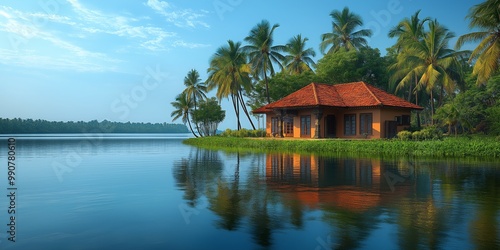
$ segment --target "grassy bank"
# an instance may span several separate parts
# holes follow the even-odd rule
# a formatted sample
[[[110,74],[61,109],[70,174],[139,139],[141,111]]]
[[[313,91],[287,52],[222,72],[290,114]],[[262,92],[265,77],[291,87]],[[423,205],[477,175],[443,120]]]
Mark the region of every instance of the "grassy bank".
[[[205,137],[203,138],[192,138],[184,141],[185,144],[206,148],[215,149],[237,150],[248,149],[261,152],[288,152],[322,154],[334,154],[341,153],[365,155],[407,156],[430,157],[479,157],[487,159],[500,159],[500,140],[489,137],[449,137],[442,140],[422,141],[378,140],[353,140],[331,139],[310,140],[263,138],[256,139],[252,138],[218,137]]]

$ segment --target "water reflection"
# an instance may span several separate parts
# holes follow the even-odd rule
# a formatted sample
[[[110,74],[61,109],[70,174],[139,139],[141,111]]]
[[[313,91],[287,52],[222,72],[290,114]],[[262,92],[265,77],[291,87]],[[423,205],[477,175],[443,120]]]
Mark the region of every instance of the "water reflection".
[[[178,186],[184,193],[184,199],[189,206],[195,207],[202,196],[208,200],[207,208],[217,217],[213,227],[225,230],[249,232],[255,245],[268,248],[298,247],[299,242],[311,249],[331,248],[336,249],[371,248],[384,241],[384,248],[424,249],[433,248],[459,248],[500,249],[500,170],[493,164],[472,164],[454,161],[428,161],[413,159],[360,159],[336,157],[308,156],[293,154],[228,154],[222,156],[222,152],[194,149],[188,158],[184,158],[175,163],[174,174]],[[301,230],[301,239],[278,240],[283,233],[290,233]],[[314,227],[317,223],[321,224],[321,233]]]

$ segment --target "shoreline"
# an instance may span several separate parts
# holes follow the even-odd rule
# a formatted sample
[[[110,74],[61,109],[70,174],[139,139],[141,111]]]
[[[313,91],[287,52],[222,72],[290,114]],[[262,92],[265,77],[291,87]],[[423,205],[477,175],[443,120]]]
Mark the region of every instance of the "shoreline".
[[[210,149],[221,149],[231,151],[247,150],[267,153],[268,152],[277,152],[298,153],[326,155],[337,154],[349,154],[363,156],[410,157],[453,158],[480,158],[486,160],[500,161],[500,141],[494,137],[447,137],[442,140],[412,141],[392,140],[366,140],[362,139],[358,140],[334,139],[298,139],[276,138],[245,138],[212,136],[214,137],[190,138],[183,141],[184,144]]]

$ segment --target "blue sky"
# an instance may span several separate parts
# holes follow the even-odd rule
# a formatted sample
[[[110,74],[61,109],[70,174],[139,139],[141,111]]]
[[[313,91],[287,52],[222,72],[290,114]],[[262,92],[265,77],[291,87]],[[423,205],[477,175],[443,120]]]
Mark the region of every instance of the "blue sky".
[[[275,32],[275,44],[284,44],[292,37],[299,34],[310,39],[308,45],[317,51],[316,60],[320,58],[319,47],[321,33],[331,32],[331,18],[329,14],[332,10],[346,7],[363,17],[365,27],[373,30],[374,34],[369,40],[369,46],[380,49],[382,53],[395,42],[387,37],[387,31],[401,20],[421,9],[421,17],[429,16],[438,20],[458,36],[469,32],[465,17],[471,6],[481,2],[477,0],[433,1],[401,0],[368,1],[322,0],[295,1],[233,0],[144,0],[130,1],[66,0],[3,1],[0,6],[0,118],[27,118],[59,121],[104,120],[127,122],[172,122],[170,115],[173,109],[170,104],[184,88],[183,79],[189,70],[197,69],[205,81],[209,60],[215,50],[229,40],[242,41],[252,27],[265,18],[272,24],[279,23],[280,27]],[[220,129],[236,127],[234,112],[226,100],[221,103],[226,112],[226,120],[220,125]],[[250,127],[245,120],[244,127]]]

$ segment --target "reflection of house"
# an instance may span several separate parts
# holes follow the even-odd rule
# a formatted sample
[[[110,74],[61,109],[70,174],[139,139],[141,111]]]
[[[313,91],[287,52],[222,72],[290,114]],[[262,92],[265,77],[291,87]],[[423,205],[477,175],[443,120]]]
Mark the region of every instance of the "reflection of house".
[[[276,135],[288,137],[319,138],[337,137],[342,138],[390,138],[410,124],[410,115],[412,110],[421,110],[421,107],[397,97],[364,82],[355,82],[351,83],[333,85],[312,83],[297,91],[277,101],[256,109],[252,112],[266,114],[266,130],[269,135]]]
[[[350,159],[326,158],[315,156],[307,156],[295,154],[268,154],[266,162],[266,184],[271,188],[285,194],[288,198],[299,200],[304,204],[314,208],[322,204],[328,204],[353,211],[363,211],[378,206],[385,201],[398,197],[407,193],[413,184],[409,181],[398,183],[396,190],[391,190],[389,179],[383,174],[386,170],[380,159]]]

